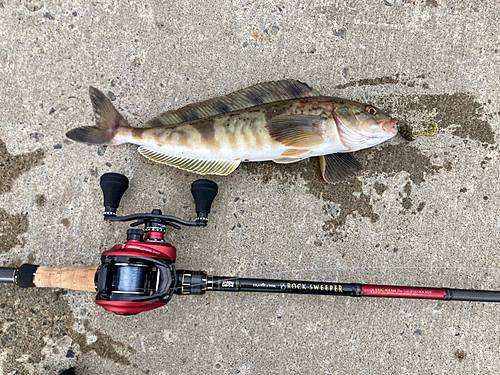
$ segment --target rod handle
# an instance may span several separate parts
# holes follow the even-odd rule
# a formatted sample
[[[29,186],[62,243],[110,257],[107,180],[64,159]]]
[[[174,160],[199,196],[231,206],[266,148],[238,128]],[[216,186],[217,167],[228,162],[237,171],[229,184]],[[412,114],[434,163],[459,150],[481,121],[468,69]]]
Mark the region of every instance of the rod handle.
[[[36,287],[42,287],[59,288],[83,291],[94,292],[96,291],[95,280],[95,275],[100,266],[61,267],[57,268],[53,267],[40,266],[36,271],[34,279],[34,283]]]

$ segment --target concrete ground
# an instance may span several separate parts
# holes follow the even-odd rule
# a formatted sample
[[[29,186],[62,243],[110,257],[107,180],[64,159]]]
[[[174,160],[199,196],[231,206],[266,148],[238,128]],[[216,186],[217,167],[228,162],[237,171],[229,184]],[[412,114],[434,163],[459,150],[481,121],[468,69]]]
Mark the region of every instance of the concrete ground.
[[[321,181],[316,159],[281,166],[271,162],[244,164],[228,177],[214,177],[220,188],[207,229],[169,230],[168,238],[178,249],[177,268],[200,269],[218,275],[469,288],[499,289],[500,197],[498,163],[500,37],[498,30],[500,11],[497,1],[392,0],[326,1],[319,0],[241,1],[58,1],[0,0],[0,266],[28,263],[58,266],[99,264],[101,252],[125,240],[126,224],[104,222],[99,176],[107,172],[125,173],[132,181],[119,209],[125,214],[160,208],[166,213],[193,218],[194,212],[189,187],[198,176],[148,161],[136,152],[137,146],[100,147],[74,143],[65,138],[65,131],[93,123],[88,86],[102,89],[135,127],[163,111],[225,94],[260,82],[289,78],[305,81],[326,95],[373,103],[418,130],[430,119],[439,122],[441,133],[409,143],[399,136],[379,146],[356,154],[365,172],[348,182],[332,186]],[[383,374],[499,373],[499,304],[287,295],[215,293],[174,298],[168,306],[128,318],[103,311],[89,293],[55,290],[24,290],[3,284],[0,293],[0,374],[56,374],[73,365],[77,374]]]

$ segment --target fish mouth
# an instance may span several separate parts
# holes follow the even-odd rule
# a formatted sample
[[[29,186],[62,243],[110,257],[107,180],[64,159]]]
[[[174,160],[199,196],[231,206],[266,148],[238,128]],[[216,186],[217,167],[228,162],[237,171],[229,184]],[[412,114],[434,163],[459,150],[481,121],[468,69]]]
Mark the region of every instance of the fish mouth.
[[[382,128],[385,132],[390,133],[394,134],[392,135],[396,135],[398,134],[398,130],[395,128],[395,124],[396,126],[398,120],[396,119],[389,119],[391,120],[387,120],[382,126]]]

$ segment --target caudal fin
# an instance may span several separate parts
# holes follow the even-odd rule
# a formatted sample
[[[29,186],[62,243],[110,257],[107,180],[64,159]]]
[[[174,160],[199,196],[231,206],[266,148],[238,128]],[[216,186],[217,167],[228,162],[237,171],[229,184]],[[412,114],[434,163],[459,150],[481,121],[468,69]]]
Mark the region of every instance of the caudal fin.
[[[95,126],[87,126],[74,129],[66,133],[67,137],[75,141],[92,144],[109,145],[114,145],[122,143],[115,139],[115,135],[120,127],[129,127],[127,122],[114,107],[111,102],[102,92],[95,88],[90,87],[89,91],[91,100],[93,105],[95,120]]]

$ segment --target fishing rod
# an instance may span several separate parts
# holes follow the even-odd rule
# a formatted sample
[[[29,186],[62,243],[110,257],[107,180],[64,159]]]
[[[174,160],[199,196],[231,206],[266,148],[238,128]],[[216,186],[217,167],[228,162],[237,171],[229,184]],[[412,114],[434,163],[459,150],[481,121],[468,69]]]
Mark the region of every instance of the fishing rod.
[[[116,216],[116,210],[122,197],[129,185],[129,180],[123,175],[115,173],[107,173],[102,176],[100,184],[104,195],[104,219],[110,221],[134,221],[131,226],[143,225],[145,229],[127,229],[127,242],[113,246],[110,250],[102,252],[101,265],[57,268],[28,264],[24,264],[18,268],[0,268],[0,283],[13,283],[21,287],[43,287],[60,288],[92,292],[97,292],[96,302],[106,310],[117,314],[130,315],[157,308],[166,304],[175,295],[201,295],[209,291],[232,292],[255,292],[364,297],[404,298],[488,302],[500,302],[500,291],[380,285],[292,280],[277,280],[220,276],[210,276],[202,271],[177,270],[175,266],[176,248],[164,240],[166,226],[182,229],[179,225],[206,227],[212,203],[218,192],[218,185],[208,180],[197,180],[192,184],[191,189],[195,202],[197,217],[195,221],[188,221],[172,216],[164,215],[157,208],[150,213],[141,213],[124,216]]]

